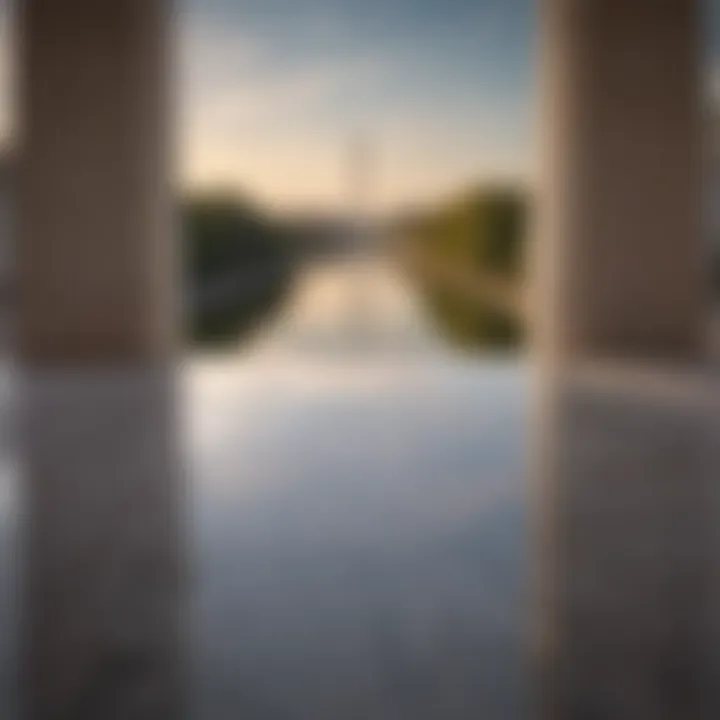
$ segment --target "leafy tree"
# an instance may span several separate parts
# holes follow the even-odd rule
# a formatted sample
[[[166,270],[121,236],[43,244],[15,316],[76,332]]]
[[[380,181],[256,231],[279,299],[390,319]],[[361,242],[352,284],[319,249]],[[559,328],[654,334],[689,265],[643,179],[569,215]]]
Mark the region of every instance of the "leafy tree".
[[[244,335],[280,301],[289,278],[291,264],[289,248],[284,232],[265,213],[245,199],[231,192],[221,191],[191,197],[182,202],[182,216],[186,271],[190,290],[191,337],[194,342],[201,344],[233,341]]]
[[[525,193],[516,188],[494,187],[475,187],[454,198],[449,202],[422,217],[415,217],[404,223],[401,232],[410,238],[410,250],[420,252],[426,268],[434,266],[450,270],[446,277],[459,274],[473,279],[478,286],[500,280],[505,285],[514,286],[519,291],[524,273],[524,259],[526,254],[529,201]],[[442,272],[431,278],[426,271],[420,281],[427,304],[441,327],[456,344],[472,347],[483,346],[513,346],[521,341],[523,320],[512,310],[495,305],[478,303],[479,293],[470,298],[462,288],[442,279]]]

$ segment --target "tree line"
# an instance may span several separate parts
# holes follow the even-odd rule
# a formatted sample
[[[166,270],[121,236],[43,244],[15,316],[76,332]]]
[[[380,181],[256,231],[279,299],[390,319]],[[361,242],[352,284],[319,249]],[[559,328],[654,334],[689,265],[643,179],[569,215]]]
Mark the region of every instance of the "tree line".
[[[530,206],[529,194],[520,187],[477,186],[468,189],[435,207],[403,219],[398,226],[401,256],[408,271],[420,288],[429,311],[439,327],[453,343],[471,349],[482,347],[514,348],[523,340],[524,320],[522,306]]]
[[[186,276],[188,324],[192,344],[206,345],[233,342],[250,332],[282,299],[291,279],[294,249],[287,229],[269,214],[247,199],[233,192],[215,191],[187,197],[182,201],[181,216],[185,272]]]

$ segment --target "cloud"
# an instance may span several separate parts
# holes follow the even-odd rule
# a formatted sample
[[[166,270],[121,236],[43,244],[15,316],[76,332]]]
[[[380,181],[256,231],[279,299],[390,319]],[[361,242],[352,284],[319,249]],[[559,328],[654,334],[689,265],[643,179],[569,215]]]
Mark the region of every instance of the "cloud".
[[[369,131],[378,150],[377,202],[385,206],[431,196],[476,179],[479,174],[492,175],[499,168],[512,175],[522,175],[526,145],[518,141],[519,124],[508,117],[507,102],[496,89],[489,99],[488,92],[453,73],[452,59],[431,57],[424,49],[404,47],[382,52],[373,47],[323,49],[288,47],[277,38],[244,34],[237,24],[211,26],[200,23],[187,26],[182,44],[181,111],[183,176],[188,184],[238,184],[265,199],[284,205],[336,205],[345,202],[343,152],[354,129]]]
[[[349,103],[363,95],[370,95],[404,68],[400,59],[379,54],[339,55],[333,58],[314,55],[297,59],[294,63],[278,62],[271,47],[253,38],[244,37],[233,29],[209,31],[194,27],[183,43],[181,122],[183,173],[189,184],[217,183],[251,185],[255,192],[286,204],[334,202],[341,193],[341,155],[347,124],[341,118]]]
[[[190,129],[211,125],[216,133],[254,123],[267,123],[294,114],[308,116],[321,109],[338,103],[343,95],[359,93],[381,83],[396,63],[396,59],[374,53],[349,55],[344,53],[333,56],[319,53],[307,53],[291,59],[278,59],[277,48],[271,43],[244,35],[232,26],[225,28],[200,27],[189,27],[183,38],[181,53],[181,110]]]

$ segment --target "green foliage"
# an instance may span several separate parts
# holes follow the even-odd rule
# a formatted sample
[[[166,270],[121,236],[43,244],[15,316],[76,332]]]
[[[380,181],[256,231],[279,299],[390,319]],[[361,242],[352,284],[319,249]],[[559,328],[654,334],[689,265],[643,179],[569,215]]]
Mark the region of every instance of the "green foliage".
[[[249,263],[260,262],[275,258],[283,251],[280,231],[257,208],[246,201],[226,192],[199,196],[186,201],[183,208],[183,218],[189,265],[194,275],[201,278],[216,277],[232,268],[242,267]]]
[[[428,283],[423,285],[422,293],[425,304],[438,329],[453,346],[469,351],[479,348],[514,349],[522,342],[522,325],[516,317],[508,313],[489,306],[470,302],[452,287]]]
[[[183,203],[182,214],[185,260],[190,295],[191,335],[194,343],[213,344],[237,340],[247,332],[279,302],[289,279],[290,265],[289,246],[282,230],[257,208],[242,198],[228,192],[216,192],[190,198]]]
[[[519,290],[524,272],[524,260],[526,252],[529,205],[527,196],[517,188],[474,188],[421,218],[415,217],[404,229],[410,240],[410,252],[420,252],[425,267],[440,267],[450,271],[445,277],[459,274],[480,285],[494,279]],[[482,292],[469,297],[466,291],[442,279],[442,273],[429,277],[433,273],[425,271],[420,284],[428,306],[441,328],[454,343],[466,347],[511,347],[520,343],[523,335],[523,322],[516,312],[490,303],[481,304],[478,300]]]
[[[416,224],[417,238],[425,250],[440,260],[485,273],[519,279],[522,272],[528,214],[528,200],[520,190],[499,188],[484,189],[480,188],[465,193],[458,199],[437,211],[423,218]]]

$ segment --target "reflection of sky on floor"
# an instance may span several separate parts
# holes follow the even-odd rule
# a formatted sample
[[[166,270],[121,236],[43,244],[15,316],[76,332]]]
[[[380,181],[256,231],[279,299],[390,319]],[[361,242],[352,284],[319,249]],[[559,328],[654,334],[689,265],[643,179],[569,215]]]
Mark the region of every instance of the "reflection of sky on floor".
[[[518,361],[458,358],[441,349],[420,320],[414,303],[386,277],[373,276],[386,290],[372,294],[375,310],[343,299],[342,286],[352,287],[346,275],[333,268],[303,281],[287,315],[261,336],[250,353],[221,358],[197,358],[188,363],[183,386],[190,476],[189,499],[193,561],[193,659],[198,718],[205,720],[403,719],[464,720],[469,717],[505,720],[527,717],[524,669],[526,578],[523,460],[526,370]],[[6,505],[0,520],[4,554],[0,570],[6,580],[11,554],[4,542],[10,526]],[[8,637],[2,636],[4,684],[8,682]],[[317,302],[317,297],[340,293],[333,302]]]

